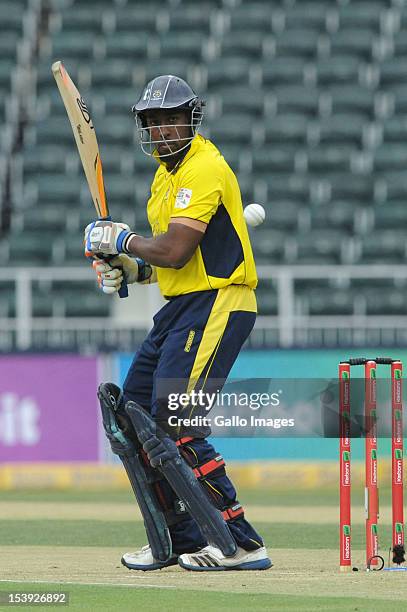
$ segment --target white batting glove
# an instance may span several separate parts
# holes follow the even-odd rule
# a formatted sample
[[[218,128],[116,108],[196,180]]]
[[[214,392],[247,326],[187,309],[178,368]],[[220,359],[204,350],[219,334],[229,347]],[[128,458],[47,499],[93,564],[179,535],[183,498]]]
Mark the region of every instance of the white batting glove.
[[[127,224],[121,223],[117,223],[110,221],[99,220],[91,223],[85,228],[85,254],[87,257],[98,254],[109,255],[116,255],[122,252],[126,252],[125,244],[129,238],[134,235]]]
[[[101,260],[94,260],[93,265],[98,277],[98,284],[104,293],[109,294],[113,294],[119,291],[123,281],[123,275],[127,284],[132,284],[136,282],[143,284],[149,284],[157,281],[156,269],[142,259],[136,258],[132,258],[123,254],[113,258],[108,262]]]

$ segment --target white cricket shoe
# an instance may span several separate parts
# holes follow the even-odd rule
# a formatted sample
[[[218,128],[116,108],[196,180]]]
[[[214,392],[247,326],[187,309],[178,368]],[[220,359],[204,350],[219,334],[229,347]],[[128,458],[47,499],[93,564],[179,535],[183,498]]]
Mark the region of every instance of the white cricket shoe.
[[[233,556],[227,557],[217,548],[209,545],[195,553],[183,554],[179,556],[178,561],[179,565],[185,569],[195,571],[215,571],[238,570],[264,570],[270,568],[272,564],[265,547],[252,551],[247,551],[239,547]]]
[[[132,553],[125,553],[121,559],[121,563],[130,570],[135,570],[148,571],[160,569],[177,564],[178,560],[178,555],[173,554],[170,559],[164,562],[154,559],[150,546],[147,545]]]

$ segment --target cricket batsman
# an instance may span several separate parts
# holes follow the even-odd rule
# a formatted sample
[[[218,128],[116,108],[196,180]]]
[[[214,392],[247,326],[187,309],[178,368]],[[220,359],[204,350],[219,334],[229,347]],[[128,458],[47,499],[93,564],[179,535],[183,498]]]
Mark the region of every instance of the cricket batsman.
[[[203,116],[204,103],[183,79],[165,74],[148,83],[133,108],[142,150],[158,163],[147,206],[148,219],[152,229],[152,237],[140,236],[125,224],[111,221],[94,221],[85,230],[86,254],[95,258],[94,265],[102,290],[106,293],[118,292],[124,279],[128,284],[157,282],[167,304],[154,316],[154,325],[135,356],[121,391],[114,383],[103,383],[98,390],[105,430],[113,451],[121,458],[143,515],[149,544],[135,552],[123,554],[122,563],[131,570],[153,570],[177,564],[191,571],[244,570],[268,569],[272,565],[261,537],[246,519],[233,485],[226,473],[224,460],[207,440],[211,428],[204,426],[169,426],[168,396],[158,388],[161,380],[173,380],[177,390],[186,393],[213,388],[214,382],[225,381],[255,322],[257,308],[254,290],[257,284],[255,264],[243,213],[240,191],[236,177],[217,148],[198,133]],[[183,414],[193,414],[194,406],[188,408]]]

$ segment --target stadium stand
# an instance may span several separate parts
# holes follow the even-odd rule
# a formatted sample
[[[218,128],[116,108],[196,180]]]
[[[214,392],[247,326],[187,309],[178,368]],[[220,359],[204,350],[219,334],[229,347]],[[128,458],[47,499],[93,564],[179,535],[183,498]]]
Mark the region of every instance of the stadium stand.
[[[403,229],[407,219],[405,166],[407,161],[407,9],[401,0],[255,0],[209,0],[198,6],[192,0],[138,1],[19,0],[0,4],[0,203],[2,226],[9,239],[1,244],[2,261],[10,265],[83,265],[79,231],[92,217],[87,189],[64,110],[50,72],[51,61],[62,58],[91,107],[104,162],[107,191],[118,216],[147,230],[143,209],[155,166],[140,153],[130,110],[145,80],[159,73],[179,74],[207,96],[207,115],[203,133],[215,141],[239,177],[244,202],[264,201],[267,211],[266,223],[253,234],[254,250],[259,264],[318,265],[398,264],[406,262]],[[376,298],[374,277],[367,286],[359,276],[347,284],[309,279],[295,284],[296,311],[308,315],[403,314],[404,287],[388,279],[388,290]],[[99,317],[109,315],[109,306],[84,284],[77,287],[85,299],[73,303],[60,285],[33,286],[33,313],[37,316],[90,316],[93,308]],[[261,281],[258,291],[260,314],[277,316],[277,287]],[[2,284],[5,297],[0,316],[11,316],[15,311],[10,282]],[[71,240],[48,238],[62,224]],[[15,249],[13,235],[24,236]]]

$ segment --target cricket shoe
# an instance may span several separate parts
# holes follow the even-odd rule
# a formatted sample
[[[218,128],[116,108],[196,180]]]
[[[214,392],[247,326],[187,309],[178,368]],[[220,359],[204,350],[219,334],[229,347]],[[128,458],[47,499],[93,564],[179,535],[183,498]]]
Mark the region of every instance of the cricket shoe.
[[[154,559],[150,546],[147,545],[132,553],[126,553],[122,556],[121,563],[130,570],[135,570],[148,571],[161,569],[169,566],[176,565],[178,561],[178,555],[173,554],[168,560],[164,562]]]
[[[266,552],[265,546],[253,551],[247,551],[239,547],[234,555],[227,557],[217,548],[209,545],[202,549],[196,553],[183,554],[179,556],[178,561],[179,565],[185,569],[195,571],[216,571],[239,570],[264,570],[272,567],[272,563]]]

